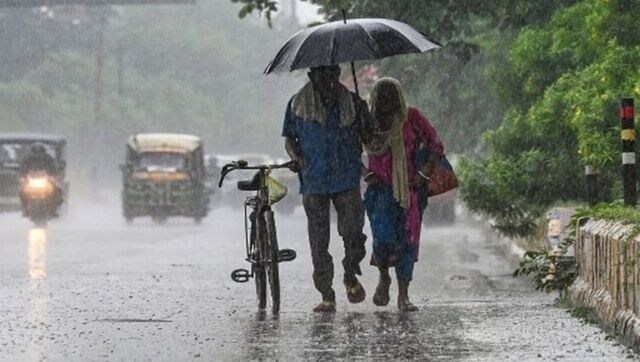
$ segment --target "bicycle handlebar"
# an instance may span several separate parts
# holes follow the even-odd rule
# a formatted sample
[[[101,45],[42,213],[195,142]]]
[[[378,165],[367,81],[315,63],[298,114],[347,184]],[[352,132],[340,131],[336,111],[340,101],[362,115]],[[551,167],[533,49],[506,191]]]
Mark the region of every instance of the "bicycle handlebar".
[[[297,165],[297,161],[291,160],[282,164],[266,164],[249,166],[246,160],[239,160],[228,164],[224,165],[221,171],[221,176],[218,185],[219,188],[222,187],[225,177],[231,172],[235,170],[255,170],[278,169],[287,168],[294,172],[294,169]]]

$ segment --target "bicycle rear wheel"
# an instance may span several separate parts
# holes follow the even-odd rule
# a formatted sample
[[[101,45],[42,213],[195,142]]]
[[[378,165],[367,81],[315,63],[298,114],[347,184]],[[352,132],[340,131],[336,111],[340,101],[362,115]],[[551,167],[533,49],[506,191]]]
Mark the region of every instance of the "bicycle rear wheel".
[[[267,237],[267,255],[268,259],[267,266],[267,273],[269,280],[270,291],[272,300],[272,313],[279,313],[280,305],[280,288],[279,271],[278,258],[279,252],[274,215],[273,211],[268,210],[264,212],[264,217]]]
[[[264,310],[266,306],[267,293],[266,286],[267,285],[265,264],[266,256],[266,250],[265,246],[266,236],[266,232],[264,222],[260,217],[255,218],[255,212],[251,217],[250,251],[253,255],[254,261],[252,264],[252,271],[256,287],[256,293],[258,301],[258,306],[259,310]]]
[[[267,292],[266,289],[266,272],[264,267],[256,264],[253,265],[254,271],[254,277],[256,286],[256,290],[258,301],[258,306],[259,310],[264,310],[266,307]]]

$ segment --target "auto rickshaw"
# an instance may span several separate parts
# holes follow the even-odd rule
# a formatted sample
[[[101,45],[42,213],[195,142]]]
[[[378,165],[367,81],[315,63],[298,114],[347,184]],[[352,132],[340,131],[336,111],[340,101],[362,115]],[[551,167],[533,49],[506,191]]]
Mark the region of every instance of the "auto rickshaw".
[[[57,172],[53,177],[55,182],[61,189],[63,202],[67,199],[69,186],[65,178],[66,161],[65,156],[66,140],[60,136],[47,134],[25,133],[0,133],[0,211],[19,211],[22,207],[20,199],[20,194],[23,184],[19,170],[22,160],[30,151],[32,145],[38,143],[44,146],[48,154],[54,158]]]
[[[198,223],[208,214],[210,198],[210,192],[206,185],[206,177],[203,146],[201,140],[197,137],[192,135],[161,133],[136,134],[129,137],[126,144],[126,162],[121,167],[123,174],[122,206],[125,219],[130,223],[135,217],[150,216],[155,222],[164,222],[169,216],[180,216],[191,217]]]

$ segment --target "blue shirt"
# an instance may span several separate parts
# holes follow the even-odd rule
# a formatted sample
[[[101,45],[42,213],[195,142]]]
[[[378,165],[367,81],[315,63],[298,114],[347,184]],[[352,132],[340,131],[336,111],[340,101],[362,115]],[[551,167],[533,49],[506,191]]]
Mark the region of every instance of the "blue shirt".
[[[315,121],[307,121],[295,115],[291,110],[291,99],[286,110],[282,136],[298,140],[304,164],[300,172],[300,191],[303,195],[336,193],[358,188],[361,174],[361,146],[360,135],[361,123],[357,116],[350,126],[342,127],[340,123],[340,110],[337,103],[326,108],[327,119],[322,123]]]

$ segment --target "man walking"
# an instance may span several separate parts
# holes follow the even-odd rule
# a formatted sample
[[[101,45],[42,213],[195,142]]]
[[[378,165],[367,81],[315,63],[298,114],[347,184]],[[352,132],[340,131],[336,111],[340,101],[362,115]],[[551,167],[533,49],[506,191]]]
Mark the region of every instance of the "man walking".
[[[290,101],[286,110],[283,132],[287,154],[298,163],[300,170],[300,189],[303,196],[303,205],[307,216],[309,240],[314,269],[313,278],[315,286],[322,296],[322,302],[314,308],[314,312],[335,312],[335,293],[332,286],[334,270],[332,257],[328,252],[330,237],[330,203],[336,208],[338,231],[344,242],[345,257],[342,261],[344,271],[343,282],[346,286],[348,300],[352,303],[362,302],[367,294],[355,275],[361,275],[359,263],[366,255],[365,245],[366,237],[363,233],[364,213],[359,187],[360,183],[363,126],[368,118],[368,109],[365,102],[339,82],[340,70],[338,66],[312,67],[308,73],[310,80]]]

